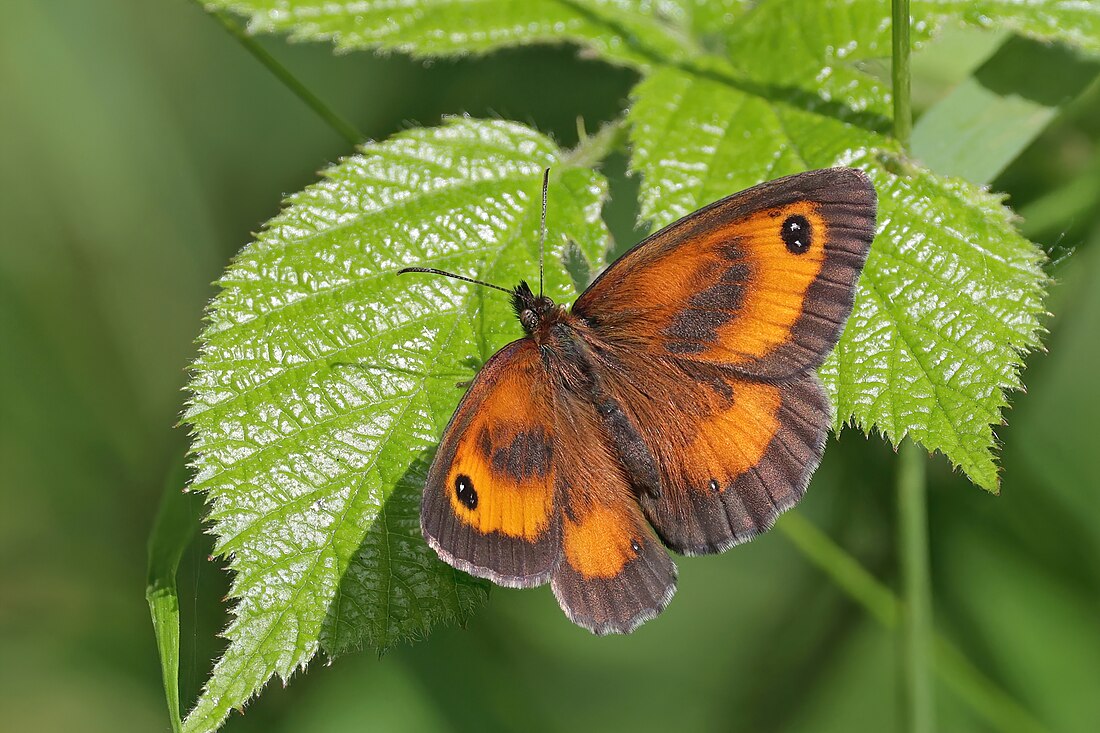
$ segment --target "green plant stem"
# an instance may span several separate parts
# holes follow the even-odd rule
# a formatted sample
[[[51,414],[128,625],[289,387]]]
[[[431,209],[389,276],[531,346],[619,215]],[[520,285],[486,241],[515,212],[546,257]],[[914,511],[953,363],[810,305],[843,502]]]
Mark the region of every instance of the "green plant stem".
[[[910,53],[911,49],[909,0],[892,0],[892,71],[893,117],[894,136],[908,152],[910,145],[913,125],[912,120],[910,78]]]
[[[899,556],[904,601],[901,616],[901,653],[903,718],[909,733],[931,733],[934,729],[934,699],[931,678],[932,630],[932,610],[926,501],[925,454],[920,446],[907,439],[899,449],[898,502]]]
[[[875,579],[862,565],[798,512],[788,512],[776,526],[810,562],[821,570],[838,586],[886,628],[896,628],[899,612],[899,602],[895,595],[884,585]]]
[[[871,575],[861,564],[798,512],[788,512],[776,526],[776,530],[784,534],[808,561],[822,571],[844,592],[887,629],[896,630],[903,615],[902,603],[890,589]],[[935,673],[946,686],[996,730],[1006,733],[1046,733],[1047,729],[1029,712],[985,676],[945,637],[935,633],[933,640]],[[918,455],[923,451],[913,446]]]
[[[247,34],[229,14],[215,9],[204,9],[207,13],[215,18],[242,46],[337,133],[352,145],[357,145],[364,138],[354,125],[341,116],[310,90],[253,38]]]
[[[903,729],[911,733],[930,733],[934,730],[935,706],[931,676],[932,633],[932,610],[926,501],[925,462],[924,450],[910,440],[904,440],[899,450],[898,501],[898,540],[904,601],[901,605],[901,692]],[[911,49],[909,0],[892,0],[892,59],[893,123],[895,137],[906,151],[910,150],[913,126],[911,104],[910,55]]]
[[[176,573],[181,557],[195,535],[199,525],[202,508],[199,496],[183,493],[188,478],[183,455],[174,462],[166,478],[161,501],[148,544],[148,564],[146,594],[162,669],[162,678],[172,730],[177,733],[182,730],[180,714],[179,687],[179,659],[180,637],[179,604],[176,580]]]

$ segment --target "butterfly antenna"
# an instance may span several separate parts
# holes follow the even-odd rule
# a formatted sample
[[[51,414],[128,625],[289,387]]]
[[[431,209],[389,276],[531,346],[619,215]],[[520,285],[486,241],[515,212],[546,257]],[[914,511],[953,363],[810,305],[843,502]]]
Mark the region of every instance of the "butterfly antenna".
[[[397,274],[416,273],[423,273],[439,275],[483,286],[501,291],[511,295],[513,291],[502,287],[460,275],[432,268],[412,267],[400,269]]]
[[[544,268],[544,247],[547,231],[546,223],[548,182],[550,168],[545,168],[542,187],[542,202],[540,232],[539,252],[540,286],[539,294],[540,300],[543,296]]]

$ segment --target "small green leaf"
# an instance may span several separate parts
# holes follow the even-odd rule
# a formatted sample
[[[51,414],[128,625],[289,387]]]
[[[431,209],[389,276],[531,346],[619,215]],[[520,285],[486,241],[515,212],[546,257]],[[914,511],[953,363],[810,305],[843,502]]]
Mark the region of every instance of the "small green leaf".
[[[1023,38],[1011,38],[972,75],[961,82],[943,99],[923,114],[913,130],[912,149],[914,155],[935,172],[961,177],[976,183],[988,183],[1025,149],[1068,103],[1084,91],[1098,76],[1100,60],[1083,57],[1064,46],[1054,46]]]
[[[590,170],[567,165],[551,141],[519,125],[459,119],[435,129],[414,130],[373,145],[324,172],[322,181],[289,198],[288,205],[237,258],[221,280],[192,380],[193,400],[185,418],[194,426],[197,474],[192,488],[206,492],[217,552],[230,560],[234,606],[228,646],[185,726],[186,731],[214,731],[233,708],[242,706],[275,673],[285,680],[321,650],[330,656],[365,645],[382,650],[403,639],[423,637],[436,624],[464,619],[485,598],[486,586],[438,561],[419,533],[419,498],[437,438],[463,392],[455,383],[469,379],[496,349],[522,335],[506,296],[451,279],[395,272],[405,265],[433,266],[507,286],[537,278],[541,170],[552,167],[546,271],[548,295],[564,299],[574,294],[562,260],[570,239],[590,262],[599,262],[607,237],[599,216],[606,183]]]
[[[731,32],[728,39],[729,60],[757,84],[769,85],[763,89],[769,97],[803,99],[803,104],[833,116],[861,118],[885,131],[891,105],[891,91],[887,83],[861,71],[860,62],[890,58],[891,3],[880,0],[766,0],[758,4]],[[1100,52],[1100,3],[1060,0],[913,0],[911,5],[913,42],[918,44],[933,37],[945,27],[966,25],[1010,30],[1041,41],[1058,41],[1091,53]]]
[[[929,33],[939,24],[960,22],[981,27],[1007,29],[1028,37],[1044,41],[1057,41],[1093,53],[1100,53],[1100,4],[1090,0],[1029,0],[1025,3],[1018,0],[916,0],[913,4],[913,16],[917,24],[925,26],[924,33]]]

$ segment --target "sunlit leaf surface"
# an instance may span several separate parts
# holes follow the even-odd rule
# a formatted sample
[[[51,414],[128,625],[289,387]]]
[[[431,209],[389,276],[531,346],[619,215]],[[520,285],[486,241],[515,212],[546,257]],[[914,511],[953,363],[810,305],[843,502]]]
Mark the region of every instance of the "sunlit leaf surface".
[[[372,48],[399,51],[419,56],[448,56],[487,52],[502,47],[543,43],[573,42],[591,48],[603,58],[641,66],[658,59],[685,58],[693,53],[691,37],[678,31],[678,22],[687,22],[691,2],[651,2],[647,0],[423,0],[397,3],[387,0],[215,0],[207,5],[231,10],[249,16],[251,32],[284,31],[299,39],[330,40],[339,48]]]
[[[254,30],[285,30],[300,38],[331,38],[338,46],[395,49],[421,55],[475,53],[502,46],[570,40],[613,62],[635,65],[645,75],[634,91],[630,114],[633,169],[640,173],[642,218],[663,225],[731,192],[780,175],[837,164],[860,164],[872,174],[880,193],[883,231],[869,259],[856,313],[837,355],[822,372],[838,405],[838,420],[881,431],[894,443],[909,434],[931,451],[942,451],[977,484],[996,491],[997,477],[992,452],[1006,389],[1017,388],[1021,353],[1035,346],[1043,288],[1039,252],[1016,234],[1003,207],[979,190],[933,174],[912,163],[884,166],[879,159],[898,154],[889,138],[890,96],[888,86],[861,65],[890,55],[890,5],[878,0],[804,0],[640,2],[636,0],[425,0],[402,5],[400,12],[384,2],[285,2],[246,0],[218,4],[249,16]],[[1069,0],[913,0],[913,38],[920,43],[950,24],[1005,28],[1043,40],[1063,42],[1093,53],[1100,48],[1100,5]]]
[[[193,426],[197,489],[206,493],[217,552],[227,557],[234,575],[229,643],[185,729],[212,730],[275,674],[285,679],[320,651],[330,655],[365,645],[383,650],[399,640],[424,636],[435,624],[463,619],[485,598],[486,586],[440,562],[422,539],[418,523],[420,492],[434,446],[462,391],[456,383],[469,379],[492,352],[522,334],[505,295],[443,278],[395,274],[404,265],[434,266],[510,286],[522,279],[536,280],[542,170],[552,166],[547,272],[548,293],[561,299],[573,293],[559,256],[571,238],[590,259],[601,255],[607,239],[599,215],[605,184],[596,174],[561,163],[553,143],[525,128],[507,123],[455,120],[440,128],[411,131],[371,146],[324,172],[322,181],[289,198],[288,205],[235,260],[219,283],[222,291],[212,304],[191,386],[195,396],[185,418]]]

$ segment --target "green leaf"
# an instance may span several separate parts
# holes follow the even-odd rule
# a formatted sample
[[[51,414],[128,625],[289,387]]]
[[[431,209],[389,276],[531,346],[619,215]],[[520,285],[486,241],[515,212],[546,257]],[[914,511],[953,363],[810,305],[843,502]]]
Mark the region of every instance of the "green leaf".
[[[1100,61],[1083,57],[1064,46],[1054,46],[1023,38],[1011,38],[972,75],[961,82],[944,98],[922,115],[913,131],[912,148],[914,155],[935,172],[961,177],[977,183],[988,183],[1025,149],[1068,103],[1079,95],[1098,77]]]
[[[759,91],[772,98],[791,97],[803,100],[802,104],[833,116],[848,117],[863,115],[879,129],[888,129],[891,104],[889,83],[862,72],[857,62],[890,57],[890,3],[873,0],[825,0],[819,3],[800,0],[768,0],[757,5],[731,33],[729,39],[730,61],[739,71],[761,87]]]
[[[463,391],[457,386],[500,346],[522,335],[505,296],[454,280],[395,272],[404,265],[435,266],[507,286],[536,277],[542,168],[552,167],[546,292],[557,299],[574,295],[561,258],[571,238],[589,262],[597,262],[607,243],[599,215],[606,185],[599,175],[565,163],[549,140],[517,124],[458,119],[436,129],[414,130],[373,145],[324,172],[322,181],[289,198],[287,207],[236,259],[220,282],[191,386],[194,396],[185,418],[194,427],[197,474],[192,488],[206,492],[217,553],[229,559],[234,606],[228,646],[184,728],[189,731],[214,731],[233,708],[242,706],[275,673],[285,680],[321,651],[330,656],[365,645],[382,651],[400,640],[421,637],[440,622],[461,621],[486,597],[486,586],[440,562],[420,536],[419,497],[434,445]]]
[[[168,474],[152,532],[149,539],[146,599],[149,606],[162,670],[162,678],[172,730],[177,733],[181,730],[179,692],[179,660],[180,636],[179,603],[176,580],[178,566],[184,552],[196,534],[200,523],[201,507],[197,496],[183,492],[188,477],[182,455]]]
[[[338,48],[394,50],[417,56],[449,56],[487,52],[498,48],[543,43],[573,42],[588,48],[606,59],[643,67],[655,59],[682,59],[696,52],[690,38],[677,23],[691,23],[693,2],[651,2],[647,0],[422,0],[397,4],[386,0],[212,0],[207,7],[227,9],[249,17],[249,32],[285,31],[298,40],[331,40]],[[725,2],[734,9],[742,4]]]
[[[1019,388],[1020,353],[1036,346],[1044,284],[1040,251],[1015,232],[1009,212],[995,198],[963,182],[937,176],[897,157],[893,142],[864,128],[749,92],[715,74],[705,75],[663,68],[637,85],[632,116],[633,167],[642,174],[642,214],[662,226],[728,193],[771,178],[817,167],[851,164],[869,171],[878,190],[880,228],[858,288],[856,309],[837,350],[820,372],[837,407],[838,426],[850,420],[867,432],[878,429],[895,444],[908,434],[931,451],[940,450],[978,485],[995,492],[997,485],[991,424],[999,423],[1005,389]]]
[[[915,24],[927,26],[924,33],[930,33],[937,25],[960,22],[986,28],[1003,28],[1037,40],[1060,42],[1093,53],[1100,53],[1100,4],[1086,0],[1031,0],[1024,2],[1017,0],[915,0],[912,5]]]
[[[729,60],[758,84],[770,84],[769,96],[776,98],[798,92],[817,108],[834,116],[860,116],[886,130],[883,117],[889,115],[892,95],[888,83],[863,72],[861,62],[890,58],[891,3],[880,0],[766,0],[758,4],[728,35]],[[913,42],[927,41],[946,27],[966,25],[1010,30],[1041,41],[1057,41],[1091,52],[1100,52],[1100,4],[1067,0],[1035,0],[1025,3],[1013,0],[912,0]]]
[[[829,116],[808,111],[791,102],[771,99],[747,89],[726,69],[700,73],[667,67],[651,73],[634,88],[630,113],[633,170],[642,174],[640,205],[642,218],[662,227],[729,193],[790,173],[831,164],[841,160],[848,150],[860,148],[890,148],[892,144],[888,138]]]
[[[837,408],[838,423],[849,419],[866,431],[878,429],[896,444],[907,434],[930,450],[939,450],[981,487],[996,492],[999,478],[992,454],[995,441],[991,425],[1001,423],[1000,411],[1006,404],[1004,390],[1020,388],[1021,354],[1038,346],[1039,321],[1046,284],[1041,251],[1017,233],[1009,211],[993,196],[957,179],[948,179],[914,166],[906,176],[894,175],[864,159],[854,161],[871,172],[880,200],[880,229],[859,284],[856,307],[838,347],[820,371]]]
[[[207,0],[207,8],[227,9],[249,18],[249,32],[286,32],[298,40],[331,40],[338,48],[395,50],[419,56],[451,56],[530,44],[570,42],[585,46],[606,59],[641,66],[678,62],[708,54],[730,54],[729,58],[757,78],[792,83],[832,95],[847,91],[859,95],[860,103],[881,104],[882,100],[869,96],[865,80],[853,84],[852,61],[889,57],[890,5],[879,0],[629,0],[414,0],[397,4],[389,0]],[[1041,40],[1063,42],[1091,52],[1100,52],[1100,9],[1097,4],[1075,0],[913,0],[914,41],[926,40],[946,24],[1004,28]],[[801,52],[775,64],[776,48],[799,46]],[[812,67],[810,59],[826,62]]]

